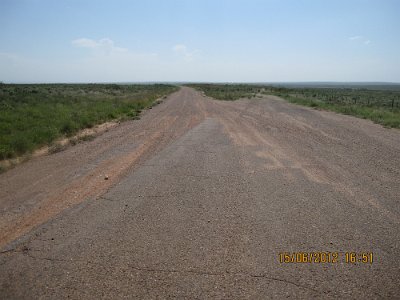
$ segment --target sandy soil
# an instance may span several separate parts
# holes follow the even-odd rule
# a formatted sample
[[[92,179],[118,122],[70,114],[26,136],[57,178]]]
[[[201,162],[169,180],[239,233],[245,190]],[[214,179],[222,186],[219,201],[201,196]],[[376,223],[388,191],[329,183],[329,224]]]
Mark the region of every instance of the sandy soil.
[[[42,150],[35,158],[5,173],[0,175],[0,246],[4,245],[69,207],[90,198],[103,194],[123,176],[127,170],[135,166],[140,160],[150,156],[200,122],[205,116],[204,108],[200,105],[193,105],[191,95],[187,96],[185,92],[178,97],[173,95],[163,103],[148,111],[144,112],[140,120],[130,121],[117,125],[105,126],[110,130],[92,141],[81,143],[64,151],[51,155],[43,156],[48,149]]]

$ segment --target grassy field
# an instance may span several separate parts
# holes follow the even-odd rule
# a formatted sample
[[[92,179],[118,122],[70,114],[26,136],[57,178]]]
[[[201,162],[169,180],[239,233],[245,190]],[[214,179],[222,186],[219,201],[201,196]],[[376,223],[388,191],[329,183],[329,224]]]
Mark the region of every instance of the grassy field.
[[[242,98],[250,98],[256,96],[257,93],[261,92],[264,86],[251,85],[243,84],[188,84],[187,86],[191,87],[204,92],[208,96],[216,99],[223,100],[236,100]]]
[[[84,84],[40,84],[30,85],[0,84],[0,160],[9,159],[29,153],[41,146],[49,145],[55,140],[62,137],[69,137],[75,134],[80,130],[114,119],[123,119],[136,118],[141,111],[155,104],[155,100],[178,89],[174,86],[157,84],[151,85]]]
[[[386,89],[381,86],[375,89],[374,86],[364,86],[355,88],[350,86],[342,87],[331,87],[327,88],[309,87],[305,88],[299,87],[295,88],[281,87],[277,87],[265,85],[239,84],[190,84],[189,86],[202,91],[208,96],[222,100],[236,100],[242,98],[251,98],[260,95],[276,95],[281,97],[292,103],[312,107],[318,109],[329,110],[370,120],[388,127],[400,128],[400,93],[399,89],[392,89],[389,85]]]

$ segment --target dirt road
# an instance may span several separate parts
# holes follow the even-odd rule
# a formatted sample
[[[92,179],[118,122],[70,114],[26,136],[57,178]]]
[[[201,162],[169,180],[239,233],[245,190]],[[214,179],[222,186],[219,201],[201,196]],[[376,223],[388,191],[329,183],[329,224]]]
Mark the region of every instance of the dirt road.
[[[154,109],[145,112],[141,120],[123,123],[91,141],[77,145],[57,154],[36,158],[0,175],[0,299],[114,298],[257,299],[292,297],[301,298],[394,298],[400,296],[400,131],[381,127],[368,121],[292,105],[274,97],[230,102],[212,100],[189,88],[183,88]],[[283,254],[330,252],[330,263],[282,263]],[[356,252],[355,263],[346,263],[346,252]],[[295,255],[286,259],[304,260],[304,255]]]

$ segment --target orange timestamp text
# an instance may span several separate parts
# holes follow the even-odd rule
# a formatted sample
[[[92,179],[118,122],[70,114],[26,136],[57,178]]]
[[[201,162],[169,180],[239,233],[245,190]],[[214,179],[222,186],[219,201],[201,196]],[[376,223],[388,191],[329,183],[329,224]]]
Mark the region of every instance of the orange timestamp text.
[[[352,264],[372,264],[374,260],[373,252],[333,252],[328,251],[304,252],[301,251],[297,252],[280,252],[278,256],[279,263],[306,263],[333,264],[342,262]]]

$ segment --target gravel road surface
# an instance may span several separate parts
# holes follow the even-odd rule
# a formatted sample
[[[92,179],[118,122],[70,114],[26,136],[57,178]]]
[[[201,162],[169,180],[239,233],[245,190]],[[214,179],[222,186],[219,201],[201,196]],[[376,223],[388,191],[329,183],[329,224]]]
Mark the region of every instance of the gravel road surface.
[[[35,158],[0,175],[0,299],[109,299],[128,298],[151,299],[261,299],[290,297],[303,299],[318,298],[363,299],[400,298],[400,130],[384,128],[369,121],[293,105],[273,96],[232,102],[212,100],[185,86],[167,98],[163,103],[144,113],[141,120],[124,122],[93,140],[76,145],[56,154]],[[356,262],[346,262],[346,253],[355,252],[347,256]],[[319,257],[332,262],[317,263]]]

